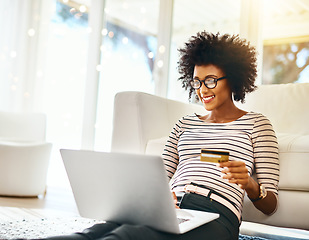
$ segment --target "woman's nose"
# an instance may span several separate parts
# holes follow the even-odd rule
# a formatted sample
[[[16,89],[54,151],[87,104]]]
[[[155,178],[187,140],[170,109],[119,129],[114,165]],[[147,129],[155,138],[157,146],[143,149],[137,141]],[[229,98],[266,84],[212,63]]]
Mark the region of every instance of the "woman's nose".
[[[208,89],[204,83],[203,81],[200,88],[200,93],[201,93],[204,94],[202,93],[207,93],[209,89]]]

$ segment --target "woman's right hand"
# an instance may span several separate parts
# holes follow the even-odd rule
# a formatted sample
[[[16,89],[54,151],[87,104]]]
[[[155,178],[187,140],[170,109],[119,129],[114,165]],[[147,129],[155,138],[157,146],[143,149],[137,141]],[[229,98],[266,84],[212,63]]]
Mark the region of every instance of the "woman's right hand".
[[[176,192],[172,192],[173,200],[174,200],[174,204],[176,209],[179,209],[179,206],[177,204],[177,197],[175,193]]]

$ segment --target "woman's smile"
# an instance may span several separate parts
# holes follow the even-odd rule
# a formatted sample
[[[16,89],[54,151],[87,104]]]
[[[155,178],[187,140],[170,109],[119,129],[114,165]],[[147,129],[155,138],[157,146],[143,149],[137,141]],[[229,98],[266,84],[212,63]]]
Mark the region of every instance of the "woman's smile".
[[[213,99],[214,101],[215,95],[209,95],[207,96],[201,96],[201,99],[204,104],[210,103]]]

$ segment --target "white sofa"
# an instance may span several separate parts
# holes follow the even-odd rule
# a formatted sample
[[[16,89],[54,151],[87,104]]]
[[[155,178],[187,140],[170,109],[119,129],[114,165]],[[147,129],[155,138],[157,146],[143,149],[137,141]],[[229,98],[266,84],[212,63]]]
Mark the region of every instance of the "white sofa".
[[[0,112],[0,195],[3,196],[32,197],[44,194],[46,190],[46,180],[49,161],[52,144],[45,141],[46,127],[46,115],[39,113],[26,113]]]
[[[266,115],[271,121],[277,134],[279,145],[280,171],[279,198],[279,204],[277,212],[271,216],[267,216],[259,212],[246,197],[245,201],[241,229],[242,234],[257,236],[273,239],[309,239],[309,177],[308,173],[309,165],[309,82],[299,84],[267,85],[259,86],[258,90],[248,95],[245,103],[240,107],[246,110],[260,112]],[[205,114],[205,109],[201,105],[183,103],[140,92],[121,92],[116,95],[114,109],[114,121],[111,151],[150,154],[161,154],[167,138],[175,123],[180,117],[195,112]]]

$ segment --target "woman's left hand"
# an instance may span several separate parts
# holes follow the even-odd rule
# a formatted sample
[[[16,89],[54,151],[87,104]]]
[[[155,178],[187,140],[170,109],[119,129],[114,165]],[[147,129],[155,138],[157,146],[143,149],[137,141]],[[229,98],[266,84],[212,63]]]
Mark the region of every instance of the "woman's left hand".
[[[243,189],[247,192],[248,196],[254,199],[259,196],[259,186],[257,182],[253,178],[249,176],[247,167],[244,162],[240,161],[229,161],[227,162],[219,163],[218,166],[222,168],[223,178],[228,180],[231,183],[235,183],[239,185]],[[264,213],[269,215],[273,213],[276,209],[277,203],[277,199],[273,192],[269,191],[268,190],[266,198],[259,201],[254,202],[255,207]]]
[[[239,188],[245,189],[248,187],[250,179],[248,172],[248,170],[244,162],[240,161],[230,161],[226,162],[223,162],[218,165],[219,167],[223,168],[222,173],[224,174],[223,177],[223,178],[228,180],[231,183],[235,183],[239,185],[241,187]]]

